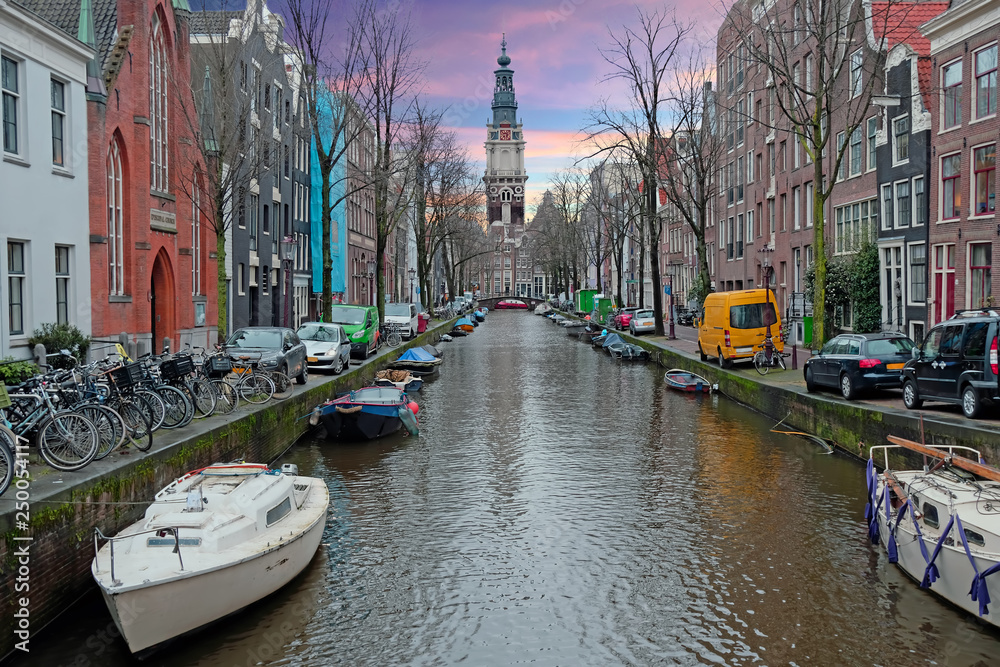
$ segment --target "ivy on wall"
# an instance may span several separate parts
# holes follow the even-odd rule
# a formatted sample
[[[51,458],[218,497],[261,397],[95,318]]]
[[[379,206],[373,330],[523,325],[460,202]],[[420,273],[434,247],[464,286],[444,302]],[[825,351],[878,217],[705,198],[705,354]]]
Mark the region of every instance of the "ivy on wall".
[[[835,324],[827,333],[830,339],[845,327],[846,313],[851,313],[850,329],[858,333],[876,332],[881,330],[882,308],[880,300],[880,270],[878,248],[874,242],[865,241],[854,255],[828,257],[825,311],[826,321]],[[807,269],[805,276],[805,290],[807,299],[814,302],[815,264]]]

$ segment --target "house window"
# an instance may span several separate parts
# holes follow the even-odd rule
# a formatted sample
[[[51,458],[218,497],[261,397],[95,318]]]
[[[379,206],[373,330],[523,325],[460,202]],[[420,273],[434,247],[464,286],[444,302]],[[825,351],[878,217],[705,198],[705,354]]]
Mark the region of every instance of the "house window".
[[[846,138],[844,131],[837,134],[837,145],[838,151],[837,155],[840,162],[837,174],[837,179],[842,180],[846,178],[846,171],[847,161],[842,154]]]
[[[747,153],[746,160],[746,170],[747,172],[746,177],[747,183],[752,183],[754,180],[754,155],[752,151]]]
[[[894,119],[893,126],[894,163],[901,163],[908,160],[908,152],[909,120],[907,115]]]
[[[851,86],[851,98],[860,96],[862,92],[863,82],[862,70],[863,64],[863,58],[862,51],[860,49],[852,55],[851,60],[850,78]]]
[[[258,216],[259,200],[257,194],[251,194],[249,208],[249,248],[252,252],[257,250],[258,224]]]
[[[912,302],[923,303],[926,299],[927,264],[926,247],[925,243],[917,243],[909,246],[909,276],[910,280],[909,293],[909,300]]]
[[[201,262],[202,244],[201,205],[201,190],[200,185],[195,183],[192,194],[192,224],[191,228],[192,234],[191,246],[192,264],[192,296],[202,294],[201,287]]]
[[[974,150],[975,206],[975,215],[986,215],[995,212],[995,155],[996,145],[992,144]]]
[[[736,141],[737,145],[743,145],[744,141],[744,102],[741,98],[738,103],[736,123]]]
[[[986,243],[970,245],[970,270],[971,306],[975,308],[982,308],[987,306],[991,296],[991,243]]]
[[[734,259],[735,248],[734,247],[734,217],[729,217],[726,237],[726,247],[727,259],[731,260]]]
[[[246,228],[246,189],[241,185],[238,189],[237,213],[237,224],[239,228]]]
[[[10,302],[8,310],[9,320],[9,334],[14,335],[20,335],[25,333],[25,314],[24,310],[26,273],[25,266],[25,243],[16,241],[8,241],[7,246],[8,270],[8,297]]]
[[[813,208],[814,190],[812,182],[807,182],[804,187],[805,224],[806,228],[811,228],[813,225]]]
[[[283,148],[283,172],[286,179],[290,177],[290,155],[289,146],[285,145]]]
[[[117,140],[112,140],[106,159],[107,185],[107,215],[108,249],[109,295],[125,295],[125,256],[123,198],[125,180],[123,174],[120,150]]]
[[[240,262],[237,266],[237,274],[236,278],[237,282],[237,291],[239,295],[245,295],[246,285],[246,279],[245,264]]]
[[[807,90],[813,90],[813,71],[814,67],[813,63],[814,61],[812,53],[807,53],[805,57],[805,85]]]
[[[51,98],[52,154],[52,163],[60,167],[65,165],[64,146],[64,140],[66,123],[65,84],[55,80],[50,80]]]
[[[792,189],[793,207],[793,229],[796,230],[800,229],[801,223],[801,189],[797,186]]]
[[[882,230],[891,230],[893,218],[893,208],[892,201],[893,197],[891,184],[882,184]]]
[[[754,120],[754,114],[755,110],[754,108],[753,91],[746,93],[746,110],[747,116],[746,123],[748,126],[752,124]],[[757,112],[759,115],[759,106]]]
[[[736,250],[736,258],[738,259],[743,258],[744,252],[744,244],[745,232],[744,223],[744,216],[741,212],[737,217],[736,236],[735,240]]]
[[[20,96],[18,74],[18,62],[4,56],[0,60],[0,88],[2,95],[3,151],[14,154],[19,153],[18,138],[18,109],[20,101]]]
[[[942,219],[956,219],[960,217],[961,201],[960,155],[956,154],[942,158]]]
[[[895,224],[897,228],[906,227],[910,226],[910,208],[911,204],[910,193],[910,185],[909,181],[904,181],[895,184],[896,204],[895,211],[896,215],[895,220]]]
[[[70,247],[56,245],[55,250],[55,276],[56,298],[56,323],[61,324],[69,324],[69,299],[70,277]]]
[[[942,68],[942,87],[944,91],[942,103],[944,107],[943,112],[943,129],[953,128],[962,122],[961,113],[962,78],[962,61],[958,60]]]
[[[754,232],[754,225],[755,215],[753,210],[751,210],[746,212],[746,240],[748,243],[752,243]],[[686,254],[690,254],[689,249],[686,249]]]
[[[863,158],[862,132],[859,126],[852,133],[850,147],[851,175],[855,176],[860,174],[862,170]]]
[[[839,254],[852,252],[857,250],[863,240],[871,239],[877,216],[877,199],[872,199],[846,205],[835,209],[835,252]]]
[[[166,52],[162,25],[159,14],[154,14],[151,33],[149,62],[150,84],[149,93],[150,119],[150,186],[153,191],[168,192],[168,160],[167,85],[168,77]]]
[[[921,226],[925,224],[924,187],[924,180],[922,176],[913,178],[913,195],[912,199],[913,221],[913,226]]]
[[[270,234],[270,208],[268,205],[264,205],[263,211],[262,226],[261,230],[263,234]]]
[[[975,53],[976,87],[975,91],[976,97],[976,118],[982,118],[996,113],[997,103],[997,64],[998,48],[996,44]]]
[[[876,145],[877,123],[877,117],[872,117],[867,120],[868,159],[867,164],[867,169],[871,170],[876,168]]]
[[[736,187],[737,191],[736,198],[738,202],[742,202],[744,198],[744,185],[743,181],[744,177],[744,159],[742,156],[737,159],[737,170],[736,177],[738,182]]]

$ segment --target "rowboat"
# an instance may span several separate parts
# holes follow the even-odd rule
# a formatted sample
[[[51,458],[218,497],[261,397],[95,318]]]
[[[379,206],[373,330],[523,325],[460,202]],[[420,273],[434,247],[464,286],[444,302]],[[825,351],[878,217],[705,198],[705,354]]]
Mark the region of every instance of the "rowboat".
[[[883,544],[889,560],[930,592],[995,626],[1000,626],[1000,614],[990,611],[989,582],[993,583],[994,593],[1000,592],[1000,577],[989,578],[1000,570],[1000,469],[985,464],[979,451],[961,446],[934,447],[889,435],[891,445],[872,446],[867,467],[868,503],[866,509],[869,537],[873,544]],[[890,469],[890,453],[895,455],[920,454],[929,463],[904,470]],[[876,474],[875,465],[877,455],[882,457],[883,473]]]
[[[91,570],[118,629],[132,653],[148,654],[168,640],[183,635],[240,610],[283,587],[304,569],[316,552],[322,537],[329,500],[328,486],[322,479],[299,476],[295,465],[285,465],[280,472],[260,463],[216,464],[187,473],[158,492],[142,518],[113,537],[106,537],[95,527],[95,555]]]
[[[328,439],[356,441],[374,439],[394,433],[404,426],[415,436],[417,429],[415,417],[416,403],[411,403],[404,392],[393,386],[372,386],[353,391],[319,405],[311,413],[309,421],[312,425],[323,424]]]
[[[680,369],[671,369],[665,372],[664,380],[668,387],[679,391],[688,392],[711,392],[714,386],[704,378],[691,372]]]
[[[410,371],[385,369],[375,372],[374,386],[391,386],[405,392],[410,393],[418,391],[422,388],[423,380],[413,375]]]

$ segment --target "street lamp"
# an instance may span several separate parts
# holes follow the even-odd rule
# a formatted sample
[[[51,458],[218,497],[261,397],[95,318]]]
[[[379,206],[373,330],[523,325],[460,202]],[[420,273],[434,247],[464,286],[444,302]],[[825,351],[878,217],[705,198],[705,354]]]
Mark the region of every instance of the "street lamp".
[[[765,296],[766,303],[769,304],[769,280],[771,261],[770,255],[774,250],[768,243],[758,251],[762,254],[762,265],[764,282]],[[766,309],[764,315],[766,327],[766,338],[771,339],[771,323],[772,317]]]
[[[377,266],[376,260],[371,260],[367,262],[367,273],[369,280],[369,287],[370,305],[375,305],[375,296],[373,283]]]
[[[297,248],[297,242],[295,238],[291,236],[286,236],[282,238],[281,247],[281,259],[284,265],[284,271],[285,281],[283,317],[285,326],[291,326],[292,314],[291,304],[292,284],[291,275]]]
[[[415,278],[416,272],[415,268],[411,268],[407,271],[410,283],[409,300],[410,303],[413,303],[413,283]]]
[[[674,310],[673,305],[674,301],[673,290],[673,269],[672,266],[667,276],[669,281],[668,292],[669,325],[668,332],[668,338],[672,340],[675,339],[675,329]]]

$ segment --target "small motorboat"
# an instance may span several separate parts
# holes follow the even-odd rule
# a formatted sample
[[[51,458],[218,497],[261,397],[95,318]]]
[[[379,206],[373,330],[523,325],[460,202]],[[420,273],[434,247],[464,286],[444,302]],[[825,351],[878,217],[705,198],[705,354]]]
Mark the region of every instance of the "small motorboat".
[[[440,342],[449,342],[453,341],[453,337],[448,334],[442,334],[440,338],[439,339]]]
[[[395,368],[412,370],[413,371],[426,371],[431,370],[442,363],[443,359],[435,356],[421,348],[411,348],[403,353],[392,365]]]
[[[461,330],[467,333],[473,332],[475,328],[474,322],[467,317],[463,317],[458,319],[454,326],[455,329]]]
[[[624,343],[613,348],[608,348],[610,353],[614,358],[626,361],[639,361],[643,362],[651,360],[651,355],[649,351],[637,345],[629,343]]]
[[[868,503],[865,513],[871,543],[884,545],[890,563],[894,563],[924,588],[990,624],[1000,628],[1000,613],[989,608],[991,597],[988,584],[992,580],[994,595],[1000,594],[1000,577],[990,577],[1000,571],[1000,469],[985,464],[979,451],[961,446],[929,446],[894,436],[887,436],[892,445],[877,445],[870,448],[867,469]],[[889,468],[891,452],[894,461],[902,461],[908,451],[913,458],[913,469],[893,470]],[[877,455],[881,455],[882,473],[877,475],[874,466]]]
[[[283,587],[303,570],[315,555],[323,534],[329,501],[328,485],[322,479],[299,476],[295,465],[287,464],[278,472],[261,463],[216,464],[187,473],[158,492],[142,518],[113,537],[105,537],[97,527],[94,538],[96,553],[91,570],[120,633],[132,653],[148,654],[166,641],[192,631],[246,607]]]
[[[683,392],[704,392],[708,393],[714,390],[715,386],[708,382],[705,378],[690,372],[679,369],[669,369],[664,376],[664,380],[668,387]]]
[[[552,306],[548,302],[543,302],[536,306],[534,310],[534,314],[539,315],[545,315],[549,313],[554,310]]]
[[[620,350],[627,343],[616,333],[607,333],[601,343],[601,348],[609,354],[614,354],[614,350]]]
[[[416,422],[413,418],[417,410],[416,403],[411,403],[403,391],[393,386],[369,386],[337,397],[315,407],[309,419],[311,425],[323,424],[327,438],[353,441],[374,439],[394,433],[405,425],[412,434],[416,435]]]
[[[499,310],[502,309],[520,309],[525,310],[529,307],[526,302],[516,299],[506,299],[498,302],[495,308]]]
[[[475,319],[479,322],[484,322],[486,318],[486,312],[487,312],[486,308],[477,308],[473,313]]]
[[[432,345],[427,344],[420,347],[422,349],[433,356],[439,358],[442,356],[442,351]]]
[[[374,386],[392,386],[405,392],[410,393],[418,391],[422,388],[423,380],[413,375],[410,371],[385,369],[375,372]]]

